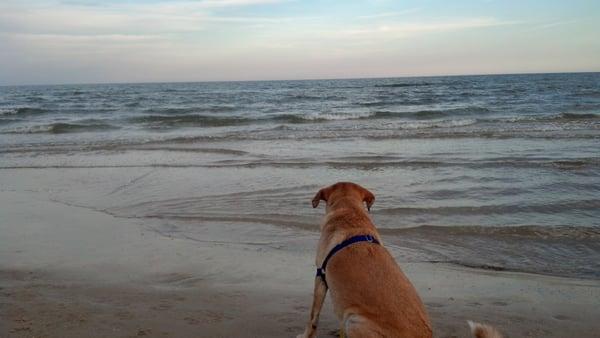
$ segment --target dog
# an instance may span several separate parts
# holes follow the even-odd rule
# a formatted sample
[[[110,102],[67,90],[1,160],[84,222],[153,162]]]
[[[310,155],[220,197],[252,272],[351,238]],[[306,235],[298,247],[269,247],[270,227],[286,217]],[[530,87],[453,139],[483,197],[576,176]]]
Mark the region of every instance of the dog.
[[[312,200],[313,209],[318,207],[321,201],[326,201],[326,214],[324,220],[320,226],[321,236],[319,240],[316,257],[317,273],[315,279],[312,304],[309,320],[304,332],[296,338],[315,338],[320,312],[328,290],[330,291],[334,311],[340,322],[340,332],[343,337],[417,337],[427,338],[432,337],[432,327],[424,305],[416,290],[397,264],[393,257],[384,246],[383,242],[368,213],[375,200],[375,196],[368,190],[357,184],[349,182],[339,182],[318,191]],[[501,338],[492,327],[475,323],[469,322],[473,333],[482,338]]]

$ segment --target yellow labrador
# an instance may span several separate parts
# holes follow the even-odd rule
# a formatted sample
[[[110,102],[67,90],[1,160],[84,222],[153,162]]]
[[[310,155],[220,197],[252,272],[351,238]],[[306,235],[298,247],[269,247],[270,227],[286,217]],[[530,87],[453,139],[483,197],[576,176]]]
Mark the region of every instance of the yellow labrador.
[[[327,291],[330,291],[335,313],[340,321],[341,332],[348,338],[359,337],[432,337],[431,324],[422,302],[414,287],[403,273],[391,255],[384,246],[380,236],[367,213],[376,198],[371,192],[357,184],[346,182],[340,182],[318,191],[311,203],[315,209],[321,201],[326,201],[326,214],[320,229],[321,233],[316,256],[317,274],[315,280],[312,306],[308,323],[304,332],[298,338],[315,338],[319,316]],[[492,328],[473,323],[472,327],[473,333],[485,334],[477,337],[501,337],[488,334]]]

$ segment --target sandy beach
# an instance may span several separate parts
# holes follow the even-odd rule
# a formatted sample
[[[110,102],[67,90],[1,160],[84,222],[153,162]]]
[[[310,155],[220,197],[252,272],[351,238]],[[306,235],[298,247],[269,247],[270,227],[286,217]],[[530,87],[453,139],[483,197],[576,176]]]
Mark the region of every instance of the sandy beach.
[[[286,229],[286,241],[262,241],[244,240],[247,232],[243,223],[209,222],[204,227],[203,241],[188,240],[156,232],[152,221],[121,217],[55,200],[57,181],[44,178],[49,170],[4,171],[2,176],[0,236],[0,337],[11,337],[291,337],[301,332],[306,319],[312,290],[314,249],[318,230]],[[600,283],[596,281],[509,272],[468,269],[444,264],[403,262],[401,248],[390,247],[392,252],[423,298],[433,322],[435,337],[468,337],[466,319],[492,323],[509,337],[598,337],[600,330]],[[321,318],[319,337],[335,336],[337,324],[328,302]],[[253,232],[276,232],[272,225],[253,223]]]

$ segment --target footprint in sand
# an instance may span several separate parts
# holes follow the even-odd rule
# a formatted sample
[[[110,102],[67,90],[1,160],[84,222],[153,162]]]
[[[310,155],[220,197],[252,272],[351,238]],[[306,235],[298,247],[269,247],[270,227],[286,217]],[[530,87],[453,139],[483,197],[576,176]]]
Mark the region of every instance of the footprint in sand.
[[[9,331],[11,333],[17,333],[25,331],[29,331],[32,329],[29,327],[18,327],[16,328],[15,328]]]
[[[444,304],[440,303],[427,303],[425,304],[429,307],[436,308],[440,308],[445,306]]]
[[[302,332],[304,329],[304,327],[300,326],[291,326],[286,328],[285,331],[289,333],[293,333]]]
[[[563,321],[564,320],[570,320],[571,318],[565,315],[560,315],[561,314],[557,315],[554,315],[553,317],[554,319]]]
[[[121,320],[129,320],[133,318],[134,317],[132,313],[127,311],[120,311],[116,313],[115,316],[116,317]]]
[[[153,310],[160,311],[164,311],[168,310],[172,308],[172,305],[165,303],[160,303],[160,304],[156,306],[152,306],[151,309]]]
[[[222,312],[206,311],[201,311],[199,315],[192,317],[187,317],[183,319],[190,325],[206,324],[215,323],[219,323],[225,321],[234,319],[233,317],[226,315]]]
[[[528,320],[526,318],[518,316],[509,316],[510,321],[514,323],[524,323]]]
[[[187,317],[183,319],[185,320],[187,324],[192,325],[196,325],[202,323],[202,321],[198,319],[190,317]]]
[[[152,331],[153,330],[147,329],[139,329],[137,333],[137,336],[144,336],[149,335]]]
[[[275,317],[278,323],[289,323],[297,321],[294,314],[289,314],[283,314]]]
[[[300,311],[306,311],[308,310],[308,306],[302,305],[297,305],[293,307],[295,310]]]
[[[496,301],[491,303],[493,304],[491,305],[500,306],[507,306],[508,304],[508,303],[501,301]]]

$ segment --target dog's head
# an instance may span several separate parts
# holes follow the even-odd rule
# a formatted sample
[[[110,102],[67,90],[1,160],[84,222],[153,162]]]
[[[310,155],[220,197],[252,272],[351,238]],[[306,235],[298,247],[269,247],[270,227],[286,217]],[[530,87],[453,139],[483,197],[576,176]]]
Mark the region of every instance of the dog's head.
[[[330,186],[323,188],[317,192],[312,201],[313,208],[317,208],[321,200],[327,201],[327,205],[330,205],[340,198],[355,198],[357,201],[366,203],[366,206],[369,211],[375,200],[374,196],[371,192],[359,185],[351,182],[339,182]]]

